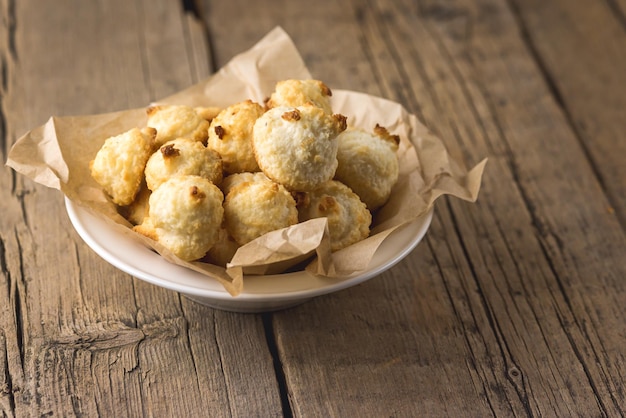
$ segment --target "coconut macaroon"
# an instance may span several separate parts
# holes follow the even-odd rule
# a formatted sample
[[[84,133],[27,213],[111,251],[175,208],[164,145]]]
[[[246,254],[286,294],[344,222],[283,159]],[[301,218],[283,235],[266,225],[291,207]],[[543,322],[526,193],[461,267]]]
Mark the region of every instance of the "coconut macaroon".
[[[384,205],[390,196],[392,187],[396,184],[399,174],[399,165],[397,153],[399,142],[399,136],[389,134],[386,128],[376,125],[373,132],[368,132],[364,130],[355,128],[349,128],[338,136],[338,166],[335,174],[335,178],[350,187],[361,199],[367,206],[369,210],[373,211]]]
[[[270,179],[262,172],[243,172],[241,173],[237,173],[226,176],[220,186],[220,188],[225,195],[227,195],[233,187],[243,182],[247,182],[264,181]]]
[[[187,261],[201,259],[218,240],[220,229],[223,219],[223,195],[220,189],[205,178],[197,176],[176,176],[165,182],[150,195],[148,215],[140,225],[134,226],[134,230],[158,242],[180,258]]]
[[[151,155],[145,167],[145,175],[147,186],[150,190],[154,191],[164,182],[170,178],[177,175],[197,175],[205,178],[217,185],[222,181],[223,174],[222,167],[222,160],[219,154],[215,151],[207,148],[200,142],[185,138],[180,138],[167,142]]]
[[[143,181],[132,203],[126,206],[120,207],[120,213],[130,222],[134,225],[142,224],[144,218],[148,216],[149,204],[149,200],[151,193],[144,181]]]
[[[259,104],[250,100],[246,100],[223,109],[212,121],[209,129],[207,147],[216,151],[222,156],[224,171],[229,174],[243,172],[249,172],[260,171],[252,150],[252,130],[255,122],[264,112],[264,108]]]
[[[198,107],[194,107],[194,109],[198,114],[201,117],[209,122],[210,122],[222,111],[222,107],[210,106],[196,106]]]
[[[154,105],[147,108],[146,112],[148,116],[147,126],[155,128],[157,132],[156,142],[159,146],[168,141],[183,137],[202,142],[206,142],[208,135],[209,121],[202,117],[194,108],[184,105]]]
[[[337,135],[346,129],[346,117],[338,114],[330,115],[320,108],[312,105],[294,107],[278,107],[268,110],[256,121],[253,131],[253,150],[260,169],[270,178],[292,191],[306,191],[314,189],[333,177],[337,166]]]
[[[153,128],[134,128],[119,135],[107,138],[93,160],[89,164],[91,175],[111,198],[115,204],[122,206],[130,204],[139,190],[143,178],[143,174],[146,163],[154,149],[156,132]]]
[[[251,176],[243,176],[237,181],[232,181],[227,177],[224,182],[228,186],[224,204],[224,214],[225,226],[229,234],[239,245],[243,245],[271,231],[294,225],[298,222],[298,213],[295,200],[291,194],[281,185],[269,179],[261,173]],[[237,173],[231,176],[242,176]]]
[[[332,94],[331,89],[321,81],[312,79],[304,80],[290,79],[280,81],[276,84],[275,89],[266,104],[268,108],[287,106],[295,107],[307,104],[311,104],[321,108],[328,114],[333,114],[330,101]]]
[[[222,228],[220,231],[218,240],[209,250],[205,258],[207,262],[223,267],[226,267],[227,265],[232,259],[240,246],[230,235],[226,229]]]
[[[360,199],[349,187],[338,181],[332,180],[309,192],[300,194],[298,201],[299,221],[303,222],[314,218],[327,217],[331,241],[331,250],[336,251],[351,245],[368,237],[372,220],[371,213]]]

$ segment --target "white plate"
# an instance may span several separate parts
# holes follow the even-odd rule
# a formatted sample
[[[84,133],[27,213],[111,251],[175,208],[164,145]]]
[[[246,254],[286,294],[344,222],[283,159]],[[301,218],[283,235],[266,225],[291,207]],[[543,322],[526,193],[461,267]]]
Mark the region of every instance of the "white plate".
[[[423,238],[431,223],[433,211],[429,211],[425,216],[396,230],[382,243],[365,271],[342,279],[333,279],[315,276],[303,271],[273,275],[244,277],[244,291],[234,298],[215,280],[183,267],[168,262],[152,250],[125,237],[107,226],[106,222],[94,216],[65,197],[66,208],[71,222],[78,233],[88,246],[105,260],[117,268],[137,278],[162,287],[179,292],[193,300],[218,309],[239,312],[260,312],[287,308],[304,302],[314,297],[338,291],[359,284],[376,276],[393,266],[410,253]]]

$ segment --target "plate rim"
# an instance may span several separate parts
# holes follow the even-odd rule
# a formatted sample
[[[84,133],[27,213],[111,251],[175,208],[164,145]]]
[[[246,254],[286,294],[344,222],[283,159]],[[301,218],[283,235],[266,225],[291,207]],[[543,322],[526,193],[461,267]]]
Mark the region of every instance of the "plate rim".
[[[155,285],[184,294],[204,298],[226,301],[276,302],[309,298],[331,293],[360,284],[390,269],[412,252],[423,239],[431,225],[434,212],[434,207],[429,208],[422,216],[401,226],[384,239],[381,246],[402,228],[405,228],[416,222],[421,222],[414,237],[404,246],[388,262],[384,262],[370,270],[354,274],[326,286],[307,289],[288,291],[281,293],[272,292],[268,293],[247,293],[245,289],[237,296],[233,296],[229,293],[214,279],[206,277],[219,285],[221,289],[217,290],[198,287],[188,284],[175,283],[170,280],[160,277],[124,262],[118,258],[95,238],[83,221],[84,216],[92,217],[98,221],[106,223],[88,211],[79,204],[64,196],[67,214],[73,227],[84,242],[100,257],[119,270],[136,278]],[[152,253],[167,263],[195,275],[202,275],[187,268],[170,263],[157,254]],[[303,271],[284,273],[279,276],[283,277],[303,274],[311,274]],[[147,251],[153,252],[146,247]]]

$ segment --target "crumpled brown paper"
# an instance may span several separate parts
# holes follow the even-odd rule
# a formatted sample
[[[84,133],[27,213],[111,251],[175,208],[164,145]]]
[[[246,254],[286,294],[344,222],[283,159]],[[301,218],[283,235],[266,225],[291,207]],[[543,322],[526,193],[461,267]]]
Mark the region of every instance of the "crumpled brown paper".
[[[231,295],[235,296],[242,292],[245,274],[274,274],[305,263],[308,273],[334,277],[343,277],[365,269],[380,244],[395,229],[426,214],[439,196],[446,194],[474,202],[478,195],[485,159],[468,172],[450,157],[442,142],[399,104],[365,94],[341,90],[331,86],[333,111],[347,116],[348,124],[372,130],[377,123],[401,137],[398,153],[400,164],[400,177],[388,203],[375,214],[370,238],[331,254],[329,249],[326,219],[313,220],[268,234],[240,248],[226,269],[206,263],[182,261],[157,243],[134,232],[90,175],[88,166],[106,138],[146,124],[145,108],[98,115],[63,117],[51,117],[47,123],[28,132],[15,143],[9,154],[7,165],[43,185],[61,190],[69,199],[106,220],[111,226],[130,239],[137,239],[158,252],[169,261],[202,273],[220,282]],[[312,78],[290,38],[281,28],[276,28],[249,50],[236,56],[222,69],[207,80],[157,102],[162,103],[224,107],[248,99],[262,103],[272,92],[277,82],[284,79],[305,79]]]

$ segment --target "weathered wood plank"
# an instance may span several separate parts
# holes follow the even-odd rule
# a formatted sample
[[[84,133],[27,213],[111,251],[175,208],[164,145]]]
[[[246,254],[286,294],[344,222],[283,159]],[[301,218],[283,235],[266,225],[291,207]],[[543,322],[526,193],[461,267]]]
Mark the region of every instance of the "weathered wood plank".
[[[587,155],[609,199],[607,210],[613,211],[626,229],[626,135],[626,119],[624,111],[626,107],[626,35],[626,4],[612,1],[573,2],[569,1],[513,1],[525,35],[540,63],[546,72],[546,78],[558,96],[567,118],[571,121],[583,149]]]
[[[579,91],[567,95],[577,85],[557,84],[558,63],[542,56],[559,52],[528,44],[528,39],[554,38],[560,29],[546,29],[560,14],[535,15],[537,3],[520,12],[529,33],[525,34],[508,2],[500,0],[396,2],[356,0],[349,2],[206,2],[202,4],[216,67],[253,44],[278,23],[291,34],[313,73],[333,86],[375,93],[402,102],[446,140],[452,154],[471,165],[486,156],[491,157],[478,204],[442,200],[427,239],[408,259],[372,282],[272,315],[272,325],[294,416],[355,415],[487,415],[620,416],[626,412],[626,356],[623,346],[625,311],[625,236],[616,215],[609,209],[616,201],[599,168],[604,154],[591,155],[584,145],[595,139],[581,135]],[[145,415],[278,416],[282,412],[262,317],[214,311],[119,273],[92,253],[70,228],[59,194],[25,181],[5,168],[0,177],[0,268],[0,356],[0,410],[8,415]],[[0,0],[1,128],[3,158],[15,137],[54,114],[94,113],[140,106],[200,79],[211,67],[201,25],[172,2],[66,2],[63,6],[23,1]],[[562,103],[545,77],[552,77]]]
[[[330,86],[367,92],[373,94],[380,94],[378,87],[372,80],[371,70],[365,53],[360,46],[361,41],[359,32],[354,30],[354,14],[348,13],[350,7],[347,1],[318,3],[312,2],[262,1],[253,3],[242,0],[236,0],[232,2],[221,2],[204,0],[200,9],[204,15],[212,43],[212,50],[216,68],[222,67],[236,54],[250,47],[279,24],[292,38],[313,76],[323,79]],[[337,72],[328,70],[337,66]]]
[[[252,315],[230,318],[224,314],[183,299],[177,294],[131,278],[101,260],[82,242],[69,223],[60,193],[27,181],[4,167],[1,178],[1,255],[2,352],[0,408],[8,415],[111,416],[221,416],[261,414],[279,416],[282,405],[261,317]],[[99,113],[147,105],[150,101],[175,92],[208,75],[210,61],[201,23],[184,13],[179,2],[135,0],[98,3],[66,0],[63,4],[2,0],[1,44],[3,79],[0,105],[3,161],[13,141],[25,131],[44,122],[51,115]],[[245,371],[250,380],[241,378],[243,366],[252,364],[256,366]]]
[[[3,166],[0,176],[0,189],[3,197],[0,201],[0,271],[0,309],[0,370],[0,413],[5,416],[25,415],[24,404],[21,398],[29,396],[25,390],[26,380],[22,361],[21,344],[25,336],[22,334],[23,320],[21,314],[23,301],[20,297],[24,290],[24,282],[21,278],[22,274],[21,244],[18,237],[25,224],[22,196],[16,189],[14,173]],[[0,149],[0,155],[5,162],[12,141],[6,140],[13,134],[8,121],[8,110],[10,105],[7,99],[13,83],[13,69],[16,62],[14,4],[7,0],[0,0],[0,71],[2,78],[0,85],[0,138],[2,142]]]
[[[407,71],[412,85],[418,74],[430,88],[426,105],[419,106],[427,123],[462,151],[466,161],[488,154],[491,160],[479,204],[469,209],[457,202],[450,202],[452,220],[462,238],[458,256],[468,256],[475,279],[497,332],[499,344],[509,352],[504,358],[509,366],[517,368],[517,379],[506,376],[509,384],[522,390],[520,397],[527,400],[529,409],[534,412],[553,413],[540,408],[554,407],[558,415],[572,413],[585,415],[597,407],[610,415],[624,408],[624,399],[612,396],[624,376],[619,329],[625,320],[623,278],[625,266],[621,255],[626,247],[623,233],[615,217],[606,211],[607,200],[575,136],[543,81],[543,75],[516,29],[515,22],[505,2],[466,1],[453,3],[423,2],[417,11],[408,6],[391,11],[380,1],[380,14],[400,17],[387,25],[389,43],[406,52],[413,49],[405,44],[405,39],[417,39],[414,54],[423,65]],[[602,337],[586,336],[581,324],[589,322]],[[607,236],[616,245],[608,248],[600,243]],[[611,362],[600,361],[595,353],[611,357]],[[553,377],[538,371],[544,368],[555,370]],[[596,346],[598,341],[607,342],[610,348]],[[547,386],[554,392],[543,397]],[[594,231],[587,230],[586,224],[594,224]],[[604,307],[598,300],[611,301]],[[585,382],[578,387],[570,382]]]
[[[523,323],[529,324],[528,317],[536,318],[534,339],[520,339],[518,344],[511,344],[513,357],[532,361],[521,368],[526,384],[534,383],[543,390],[534,390],[532,395],[540,398],[545,386],[553,387],[556,404],[568,408],[558,414],[586,415],[595,409],[610,416],[624,411],[625,398],[620,389],[625,373],[621,331],[626,320],[623,278],[626,273],[623,257],[626,241],[618,221],[608,209],[607,197],[573,131],[555,100],[545,100],[549,88],[541,81],[540,66],[521,60],[525,54],[510,41],[517,35],[505,29],[515,25],[509,12],[494,7],[494,2],[480,2],[476,8],[464,1],[460,6],[471,12],[489,11],[483,25],[474,24],[473,29],[476,48],[474,58],[467,61],[463,41],[456,38],[455,24],[437,23],[438,31],[463,77],[479,85],[508,149],[504,155],[529,216],[527,221],[532,228],[524,227],[519,221],[522,215],[506,209],[512,200],[502,199],[506,192],[503,187],[486,188],[486,202],[502,202],[491,205],[495,222],[485,221],[485,231],[497,229],[499,233],[490,238],[491,243],[500,233],[510,256],[503,252],[489,264],[487,245],[466,246],[472,260],[480,260],[475,265],[476,271],[497,271],[490,264],[500,265],[506,276],[515,271],[519,278],[509,281],[509,287],[518,290],[528,300],[525,310],[515,296],[505,306],[518,306]],[[553,381],[544,383],[545,375],[534,375],[540,360],[555,370]],[[458,224],[462,228],[474,222],[471,218],[459,217]],[[532,408],[541,412],[546,403],[540,401]],[[546,342],[531,346],[530,341],[540,342],[543,335]],[[520,346],[532,347],[531,351],[518,351]],[[480,41],[483,39],[499,39],[499,43]],[[565,385],[569,391],[556,390]],[[577,386],[570,382],[584,382]]]
[[[411,257],[377,279],[353,289],[319,299],[289,311],[276,313],[273,322],[294,415],[344,415],[349,411],[392,415],[505,416],[528,415],[573,416],[621,415],[626,410],[623,326],[626,322],[623,253],[626,248],[624,232],[610,208],[609,198],[575,131],[546,80],[544,74],[507,1],[404,2],[363,1],[298,4],[297,13],[291,2],[205,2],[204,10],[214,41],[215,62],[222,64],[237,51],[226,41],[236,37],[236,44],[251,44],[275,25],[281,25],[291,35],[313,73],[333,86],[361,90],[397,100],[417,114],[446,141],[452,154],[471,165],[486,155],[490,158],[479,202],[475,205],[445,200],[440,203],[426,242]],[[313,43],[322,20],[328,35]],[[237,31],[223,31],[224,22],[239,22]],[[328,61],[328,51],[338,51]],[[354,60],[363,60],[354,71]]]

